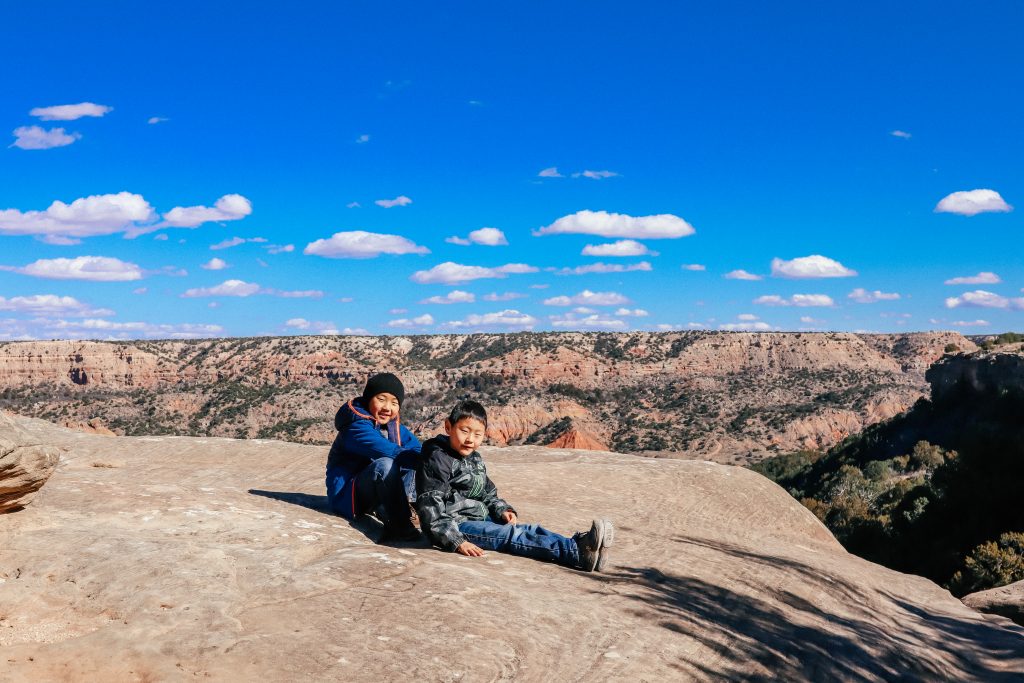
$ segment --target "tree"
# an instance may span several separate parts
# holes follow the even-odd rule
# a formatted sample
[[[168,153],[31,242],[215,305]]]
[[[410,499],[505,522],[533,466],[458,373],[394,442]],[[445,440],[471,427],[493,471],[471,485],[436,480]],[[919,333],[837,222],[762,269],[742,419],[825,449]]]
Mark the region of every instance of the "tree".
[[[988,541],[976,547],[964,561],[964,568],[953,575],[950,587],[955,594],[961,595],[1004,585],[1020,580],[1024,580],[1024,532],[1008,532],[999,536],[998,541]]]

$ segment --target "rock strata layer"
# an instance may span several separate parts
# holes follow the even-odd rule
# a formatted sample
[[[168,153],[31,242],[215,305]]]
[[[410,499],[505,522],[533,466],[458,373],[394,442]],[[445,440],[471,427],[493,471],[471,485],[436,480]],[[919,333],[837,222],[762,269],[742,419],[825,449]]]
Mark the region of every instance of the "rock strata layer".
[[[36,440],[69,448],[58,470],[30,508],[0,518],[0,637],[4,681],[187,681],[406,680],[445,681],[915,680],[1010,681],[1024,669],[1024,630],[1008,620],[978,614],[926,579],[897,573],[847,554],[816,519],[776,485],[748,470],[711,463],[529,447],[486,450],[491,476],[524,519],[566,533],[587,527],[593,514],[610,517],[618,526],[611,566],[604,574],[589,574],[493,552],[482,558],[465,558],[417,544],[377,545],[378,528],[350,523],[325,511],[323,472],[325,448],[290,443],[183,437],[104,437],[73,432],[34,419],[24,424]]]

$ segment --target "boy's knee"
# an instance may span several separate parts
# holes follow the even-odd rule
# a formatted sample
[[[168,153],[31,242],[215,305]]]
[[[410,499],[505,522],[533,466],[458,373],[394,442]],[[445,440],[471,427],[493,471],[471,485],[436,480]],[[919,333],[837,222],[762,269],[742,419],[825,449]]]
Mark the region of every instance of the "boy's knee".
[[[373,475],[377,478],[383,479],[387,477],[393,467],[394,461],[389,458],[380,458],[376,460],[371,464]]]

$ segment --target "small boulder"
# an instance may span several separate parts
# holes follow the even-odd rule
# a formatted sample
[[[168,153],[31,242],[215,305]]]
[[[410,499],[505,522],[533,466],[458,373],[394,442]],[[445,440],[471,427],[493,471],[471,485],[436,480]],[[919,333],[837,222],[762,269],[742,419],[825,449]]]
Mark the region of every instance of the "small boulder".
[[[60,451],[57,447],[36,444],[31,436],[23,429],[10,416],[0,413],[0,514],[22,508],[31,502],[38,490],[45,484],[58,464]]]
[[[1024,580],[1002,586],[970,594],[962,598],[962,602],[968,606],[980,612],[1004,616],[1019,624],[1024,625]]]

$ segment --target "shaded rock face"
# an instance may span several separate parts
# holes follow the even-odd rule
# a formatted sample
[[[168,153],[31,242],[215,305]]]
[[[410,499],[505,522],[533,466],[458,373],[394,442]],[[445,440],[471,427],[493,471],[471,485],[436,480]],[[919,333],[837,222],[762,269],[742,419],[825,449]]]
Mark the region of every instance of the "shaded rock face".
[[[926,378],[931,386],[932,400],[938,402],[946,399],[957,390],[973,394],[983,394],[1000,395],[1010,393],[1024,396],[1024,352],[1011,353],[995,352],[996,353],[962,354],[946,357],[927,371]]]
[[[0,412],[0,513],[17,510],[29,504],[54,471],[59,460],[59,450],[53,446],[41,445],[33,440],[10,416]]]
[[[408,389],[402,420],[423,436],[432,435],[457,400],[472,396],[489,408],[489,441],[499,446],[538,442],[537,435],[566,418],[595,441],[619,452],[678,454],[735,463],[800,449],[825,449],[870,425],[905,410],[926,393],[924,371],[950,343],[965,351],[977,348],[970,340],[952,333],[885,335],[703,332],[541,333],[375,337],[300,337],[177,341],[0,343],[0,407],[61,423],[84,424],[97,417],[118,434],[169,434],[268,438],[327,444],[335,437],[332,418],[339,405],[361,392],[365,379],[376,370],[398,372]]]
[[[588,574],[496,552],[470,559],[417,544],[375,545],[379,529],[325,513],[322,448],[280,442],[176,437],[106,438],[63,430],[34,419],[24,424],[36,439],[69,448],[59,469],[31,507],[0,520],[0,632],[4,681],[151,680],[371,681],[734,680],[766,681],[1011,680],[1024,669],[1024,630],[1007,620],[976,613],[927,580],[894,572],[847,554],[813,516],[774,484],[748,470],[710,463],[529,447],[485,450],[492,479],[524,519],[566,534],[587,527],[593,515],[609,516],[618,527],[610,569],[604,574]]]
[[[1024,625],[1024,581],[1018,581],[1011,584],[970,594],[962,598],[963,603],[981,612],[1007,617],[1018,624]]]

